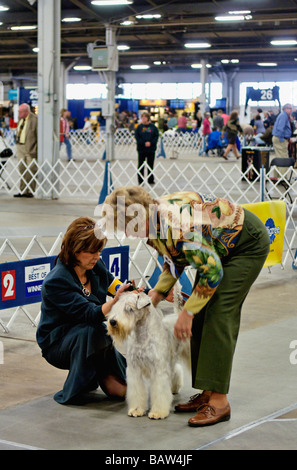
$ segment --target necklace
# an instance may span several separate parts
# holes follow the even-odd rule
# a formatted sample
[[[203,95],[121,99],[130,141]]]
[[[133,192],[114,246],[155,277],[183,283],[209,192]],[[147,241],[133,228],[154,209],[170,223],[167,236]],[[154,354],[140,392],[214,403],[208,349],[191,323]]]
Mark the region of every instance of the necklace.
[[[88,297],[90,296],[90,292],[88,288],[85,287],[89,281],[88,275],[87,278],[86,282],[84,282],[84,283],[80,281],[81,282],[82,290],[84,296]]]

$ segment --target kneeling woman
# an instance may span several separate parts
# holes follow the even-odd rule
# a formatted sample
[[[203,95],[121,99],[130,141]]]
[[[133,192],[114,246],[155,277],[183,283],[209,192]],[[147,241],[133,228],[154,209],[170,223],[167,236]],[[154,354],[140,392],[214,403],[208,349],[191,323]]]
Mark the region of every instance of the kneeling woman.
[[[112,306],[128,286],[117,286],[120,282],[109,273],[99,256],[107,241],[93,219],[86,217],[80,217],[72,222],[66,231],[56,265],[47,276],[43,283],[42,288],[41,320],[37,330],[37,341],[44,357],[53,366],[62,369],[69,370],[63,389],[54,395],[54,399],[61,404],[80,403],[83,394],[96,389],[99,385],[108,396],[119,397],[124,397],[126,392],[126,363],[124,357],[115,349],[103,323]],[[110,300],[105,301],[108,293],[115,296]]]

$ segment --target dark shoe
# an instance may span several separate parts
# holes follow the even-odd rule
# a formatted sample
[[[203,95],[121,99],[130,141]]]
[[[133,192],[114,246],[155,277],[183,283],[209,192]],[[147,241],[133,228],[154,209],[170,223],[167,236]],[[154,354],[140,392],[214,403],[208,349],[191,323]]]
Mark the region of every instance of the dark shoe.
[[[23,197],[29,198],[33,198],[35,196],[31,193],[26,193],[22,195],[24,196]]]
[[[191,412],[196,411],[198,407],[204,404],[207,404],[210,398],[212,392],[208,391],[203,391],[203,393],[199,394],[193,395],[188,402],[183,404],[179,404],[175,406],[175,411],[178,412]]]
[[[226,160],[228,160],[228,157],[225,155],[223,155],[223,158]]]
[[[20,193],[16,194],[15,193],[13,197],[20,198],[21,197],[25,197],[25,195]]]
[[[189,426],[196,427],[212,425],[216,424],[220,422],[227,421],[231,418],[231,411],[229,403],[223,408],[215,408],[214,406],[207,404],[202,405],[197,409],[197,413],[194,417],[190,418],[188,422]]]

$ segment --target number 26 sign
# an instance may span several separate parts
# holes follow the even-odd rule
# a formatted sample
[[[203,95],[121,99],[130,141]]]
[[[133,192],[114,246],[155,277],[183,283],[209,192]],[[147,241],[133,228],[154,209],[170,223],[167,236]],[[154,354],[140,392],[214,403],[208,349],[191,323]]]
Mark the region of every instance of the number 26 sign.
[[[2,301],[15,299],[15,272],[16,271],[13,270],[9,271],[3,271],[2,274]]]

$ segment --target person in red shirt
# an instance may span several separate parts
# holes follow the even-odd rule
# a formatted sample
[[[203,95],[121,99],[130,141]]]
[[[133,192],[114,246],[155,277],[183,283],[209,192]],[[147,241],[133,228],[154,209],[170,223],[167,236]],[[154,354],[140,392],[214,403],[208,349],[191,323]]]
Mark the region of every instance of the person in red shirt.
[[[211,132],[210,114],[211,113],[207,112],[205,113],[205,117],[203,121],[203,127],[202,132],[203,136],[206,136],[210,134]]]

